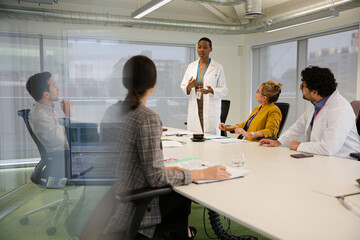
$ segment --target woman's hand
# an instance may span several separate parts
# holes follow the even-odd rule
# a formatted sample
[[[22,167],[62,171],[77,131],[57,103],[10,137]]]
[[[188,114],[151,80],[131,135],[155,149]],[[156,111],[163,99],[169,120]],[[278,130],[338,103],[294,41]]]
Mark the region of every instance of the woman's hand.
[[[194,80],[192,76],[188,83],[187,88],[187,94],[190,94],[192,88],[196,87],[197,83],[198,84],[195,78]]]
[[[238,135],[242,135],[247,138],[251,138],[252,136],[251,134],[247,132],[242,128],[239,128],[239,127],[235,129],[235,131]]]
[[[220,123],[219,125],[219,129],[223,131],[228,131],[228,127],[223,123]]]
[[[204,94],[210,94],[208,93],[214,94],[214,93],[213,89],[209,86],[207,86],[207,89],[203,88],[200,89],[201,93]]]
[[[213,166],[215,167],[210,167],[205,169],[199,170],[193,170],[191,171],[191,175],[192,181],[203,180],[219,180],[228,178],[232,175],[230,173],[226,171],[226,167],[224,166]]]
[[[259,141],[259,146],[266,145],[268,146],[266,147],[276,147],[282,144],[277,140],[263,139]]]

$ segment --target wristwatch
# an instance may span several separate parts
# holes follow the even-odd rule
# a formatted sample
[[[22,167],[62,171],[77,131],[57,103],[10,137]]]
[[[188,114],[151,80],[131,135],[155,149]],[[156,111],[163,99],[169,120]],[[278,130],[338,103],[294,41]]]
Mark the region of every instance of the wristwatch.
[[[254,138],[254,132],[251,132],[251,137]]]

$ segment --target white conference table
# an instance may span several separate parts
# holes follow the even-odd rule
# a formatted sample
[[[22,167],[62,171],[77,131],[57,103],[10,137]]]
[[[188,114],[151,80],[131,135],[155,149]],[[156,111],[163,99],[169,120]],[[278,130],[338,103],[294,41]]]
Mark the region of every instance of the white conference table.
[[[192,142],[189,135],[181,137],[164,137],[170,139],[187,142],[183,147],[164,148],[164,157],[181,159],[188,157],[198,158],[202,160],[209,160],[231,165],[231,153],[233,149],[240,149],[246,152],[246,160],[245,169],[251,170],[245,177],[226,181],[206,184],[192,184],[185,186],[174,187],[175,191],[233,220],[265,235],[273,239],[303,240],[307,239],[323,239],[360,240],[360,217],[345,208],[334,196],[352,193],[360,192],[360,188],[355,179],[360,178],[360,162],[355,160],[317,155],[313,157],[298,159],[290,157],[290,154],[297,153],[285,147],[272,148],[260,146],[256,143],[248,142],[223,144],[208,140],[204,142]],[[360,194],[347,198],[360,206]],[[170,134],[177,129],[169,129]]]

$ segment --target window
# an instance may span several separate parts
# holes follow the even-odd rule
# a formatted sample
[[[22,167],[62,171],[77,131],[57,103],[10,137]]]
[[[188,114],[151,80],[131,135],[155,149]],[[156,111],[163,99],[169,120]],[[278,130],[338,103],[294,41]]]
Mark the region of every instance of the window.
[[[349,31],[308,39],[308,65],[315,65],[323,67],[327,67],[331,69],[338,83],[338,88],[341,94],[349,101],[356,100],[356,94],[357,69],[358,61],[358,53],[359,33],[358,29]]]
[[[60,96],[70,99],[75,106],[74,120],[84,122],[100,122],[102,114],[106,108],[117,100],[125,98],[127,92],[122,83],[122,69],[125,62],[132,56],[141,54],[147,56],[153,60],[157,68],[157,83],[155,91],[153,95],[149,97],[148,106],[160,115],[164,125],[183,129],[187,114],[187,99],[180,89],[180,85],[183,75],[186,70],[187,66],[194,58],[194,46],[187,46],[167,45],[165,46],[142,43],[123,43],[115,40],[81,39],[58,40],[48,39],[44,39],[44,51],[45,55],[44,60],[45,70],[52,72],[56,81],[61,89]]]
[[[0,36],[0,109],[1,113],[0,124],[0,159],[7,159],[22,158],[25,156],[33,156],[37,150],[23,123],[14,110],[30,106],[31,101],[26,95],[25,83],[28,77],[40,70],[40,60],[39,39],[28,37],[18,37]],[[0,173],[3,177],[3,181],[0,190],[0,197],[26,183],[29,181],[30,171],[25,171],[23,177],[17,177],[14,171],[10,172],[5,169],[0,169]]]
[[[26,130],[24,124],[14,111],[16,109],[20,110],[26,107],[30,107],[32,102],[25,88],[25,84],[28,77],[40,71],[40,58],[39,39],[27,37],[16,37],[0,36],[0,109],[1,113],[0,124],[0,159],[5,159],[22,158],[27,155],[32,156],[33,152],[33,145],[32,140]]]
[[[282,91],[279,98],[278,102],[285,102],[290,103],[291,106],[294,106],[296,101],[296,93],[298,88],[298,84],[296,82],[296,64],[297,42],[291,42],[282,44],[270,46],[258,49],[256,49],[257,59],[259,59],[259,63],[254,62],[254,69],[256,69],[258,77],[257,80],[253,79],[252,86],[252,108],[259,105],[255,98],[255,93],[257,88],[261,83],[269,80],[273,80],[282,84],[283,84]],[[289,122],[295,122],[295,109],[290,106],[287,122],[284,129],[288,126]]]
[[[284,131],[296,121],[310,103],[302,99],[302,94],[299,89],[301,72],[305,67],[311,65],[330,68],[338,82],[338,90],[347,100],[351,101],[356,98],[356,90],[358,54],[359,30],[355,29],[311,38],[305,38],[301,40],[266,46],[253,49],[252,92],[255,93],[257,86],[262,82],[272,79],[283,84],[282,92],[278,101],[291,103],[287,121],[284,127]],[[258,105],[253,94],[252,97],[252,108]]]

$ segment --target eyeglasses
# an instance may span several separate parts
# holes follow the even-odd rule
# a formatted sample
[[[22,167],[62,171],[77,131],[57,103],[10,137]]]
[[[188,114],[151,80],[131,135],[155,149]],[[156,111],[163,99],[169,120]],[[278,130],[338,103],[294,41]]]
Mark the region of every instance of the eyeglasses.
[[[261,95],[266,96],[260,92],[258,88],[256,91],[256,93],[260,93]]]

